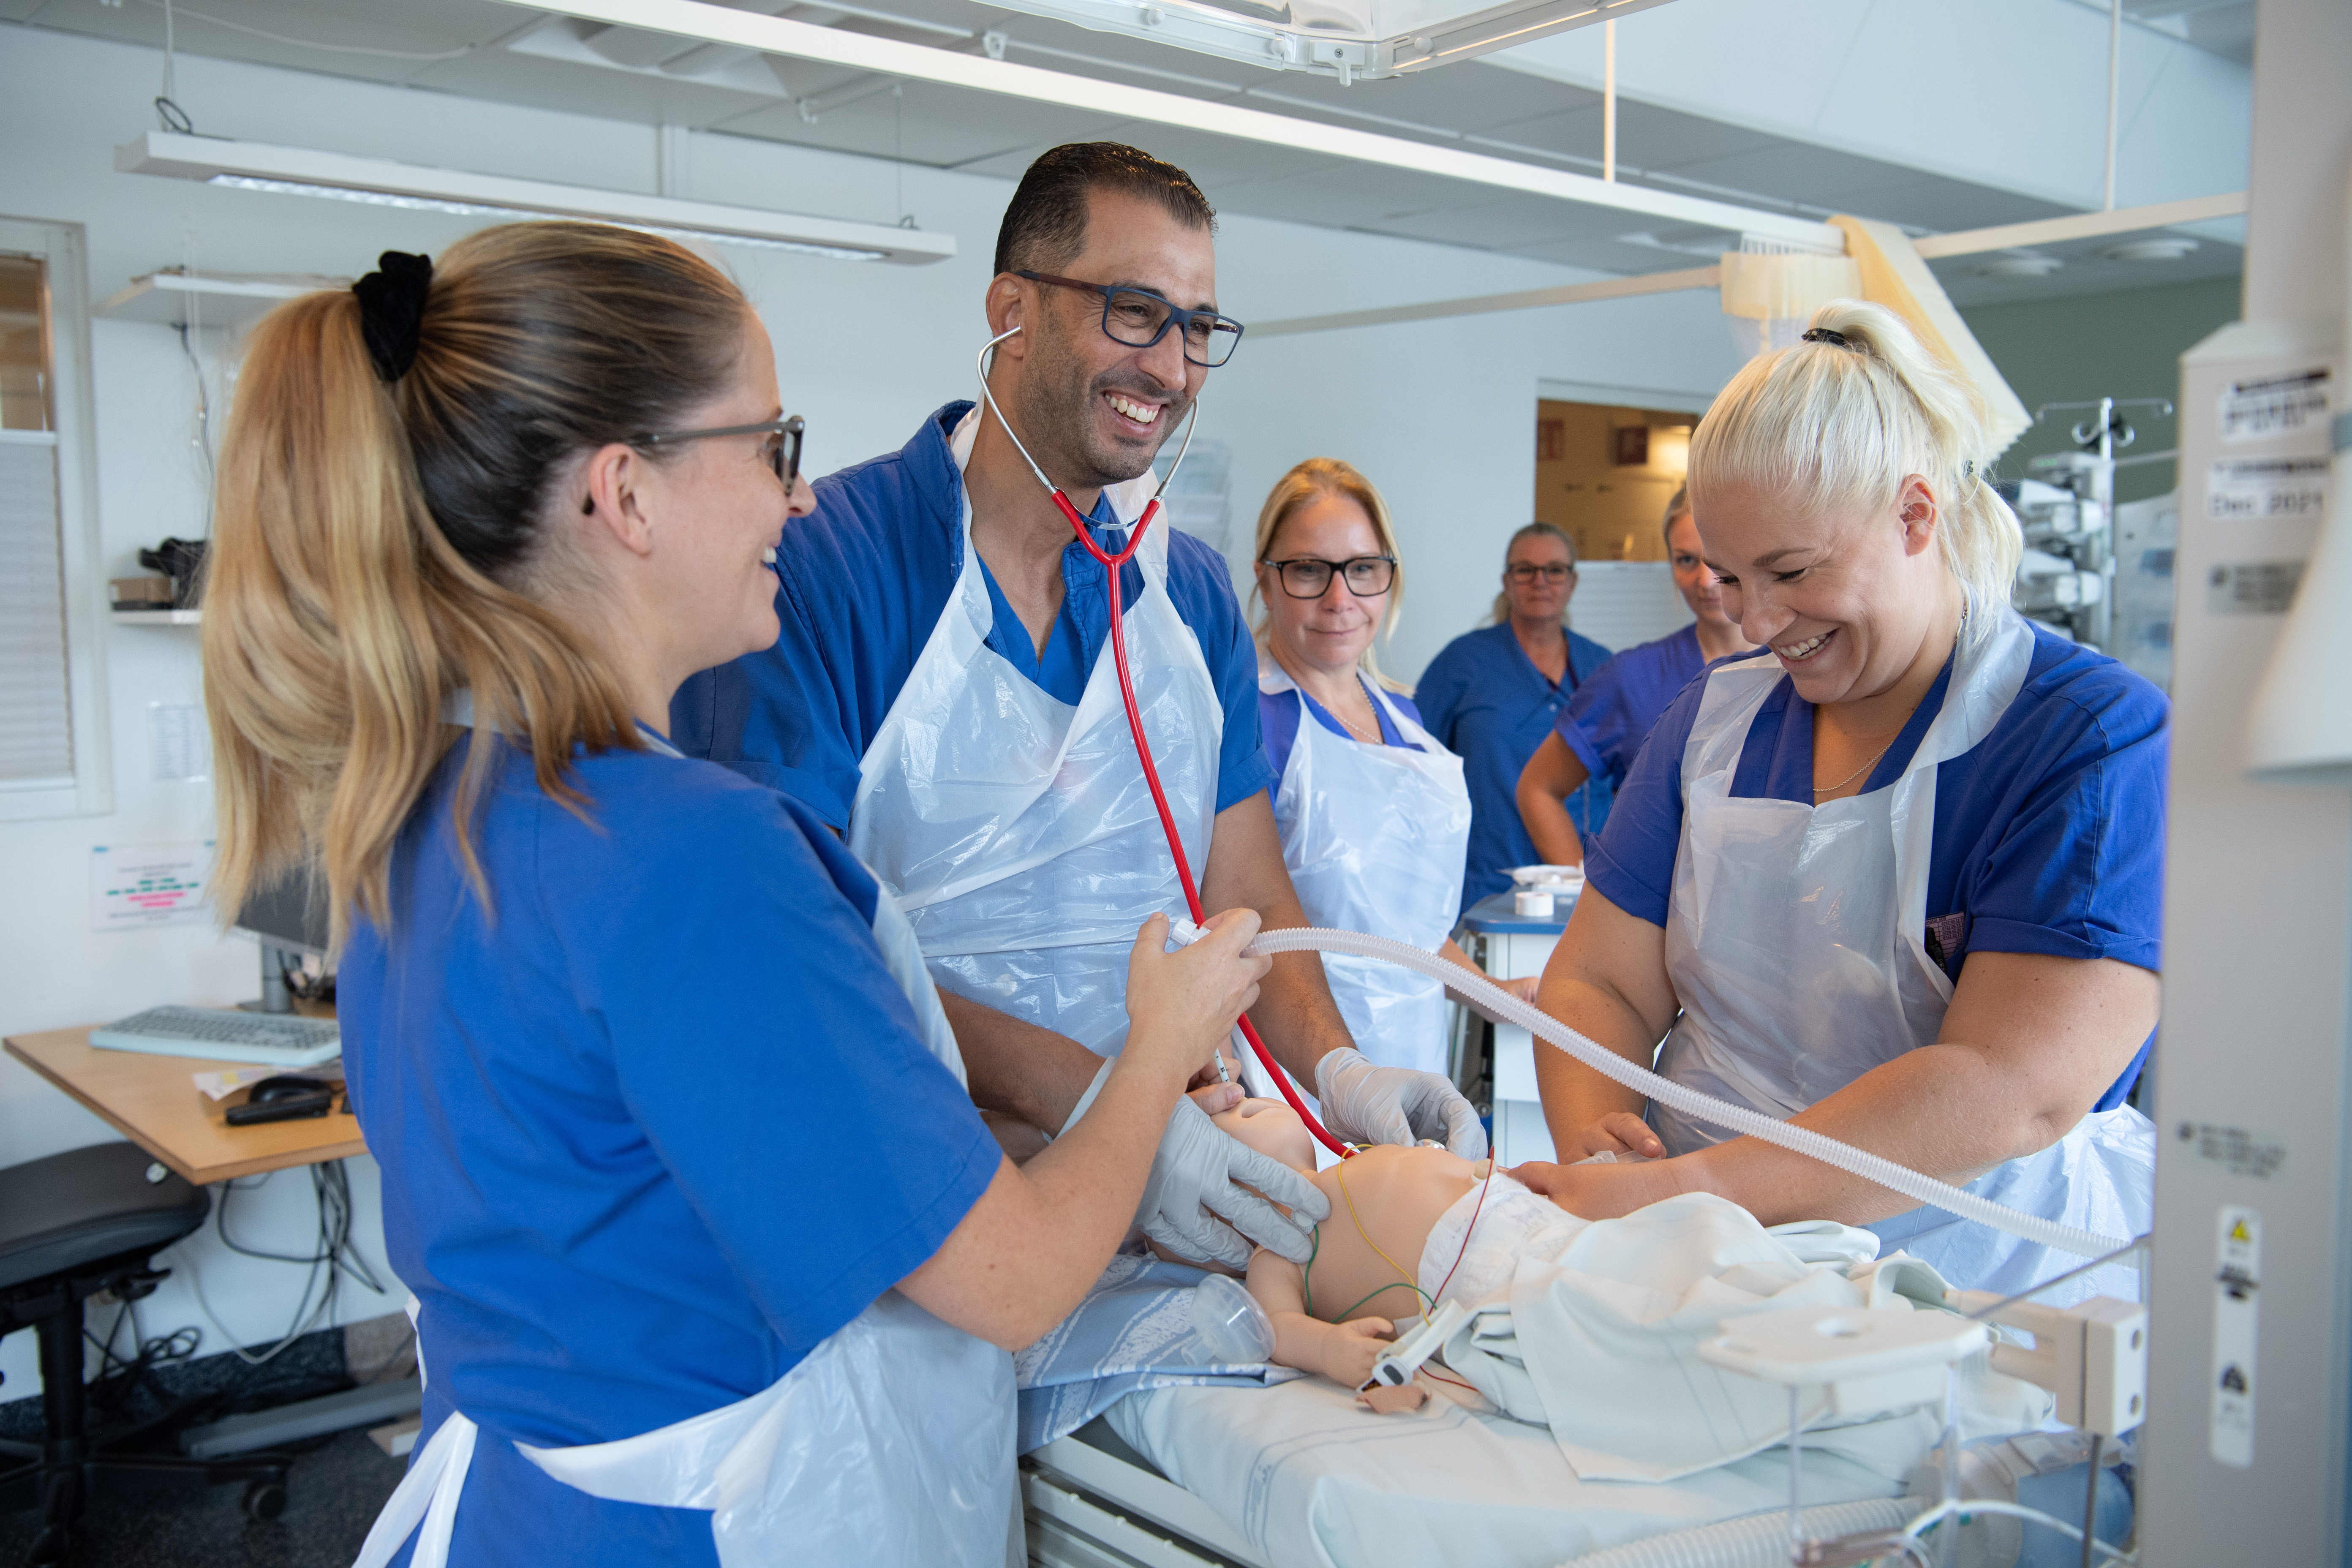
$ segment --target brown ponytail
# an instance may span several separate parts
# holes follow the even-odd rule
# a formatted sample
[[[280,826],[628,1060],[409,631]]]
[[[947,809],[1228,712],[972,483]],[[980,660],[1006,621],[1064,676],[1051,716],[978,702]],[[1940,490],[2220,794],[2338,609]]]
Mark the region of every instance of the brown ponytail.
[[[415,362],[394,384],[382,380],[362,334],[359,302],[349,291],[307,295],[276,310],[255,329],[224,442],[201,646],[221,812],[215,900],[225,912],[317,851],[326,872],[338,947],[353,914],[386,921],[391,847],[457,732],[441,720],[445,697],[469,689],[479,726],[530,752],[541,788],[579,811],[588,804],[566,777],[574,749],[636,748],[641,742],[614,679],[562,619],[525,592],[544,570],[539,530],[554,470],[572,456],[674,424],[723,389],[740,353],[748,305],[723,275],[673,242],[604,226],[551,222],[490,229],[459,243],[439,263],[425,301]],[[476,745],[457,794],[460,852],[479,895],[490,896],[467,826],[498,746]]]

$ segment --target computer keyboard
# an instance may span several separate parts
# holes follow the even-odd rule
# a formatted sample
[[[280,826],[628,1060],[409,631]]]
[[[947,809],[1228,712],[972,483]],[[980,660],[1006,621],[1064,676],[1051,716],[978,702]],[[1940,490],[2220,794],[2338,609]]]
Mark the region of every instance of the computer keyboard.
[[[89,1040],[93,1047],[289,1068],[309,1068],[337,1058],[341,1053],[339,1025],[336,1020],[167,1005],[92,1030]]]

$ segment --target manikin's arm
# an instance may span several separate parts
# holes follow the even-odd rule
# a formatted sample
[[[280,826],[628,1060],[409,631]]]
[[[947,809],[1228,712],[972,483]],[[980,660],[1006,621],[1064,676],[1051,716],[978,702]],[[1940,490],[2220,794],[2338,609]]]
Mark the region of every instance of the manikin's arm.
[[[1299,1267],[1262,1247],[1253,1256],[1246,1276],[1247,1289],[1270,1318],[1276,1338],[1272,1363],[1322,1375],[1353,1390],[1366,1382],[1394,1333],[1392,1322],[1381,1318],[1360,1318],[1339,1325],[1322,1321],[1305,1311],[1304,1277]]]
[[[1557,731],[1549,734],[1524,767],[1516,788],[1517,806],[1530,837],[1546,865],[1582,865],[1585,852],[1579,832],[1565,805],[1566,797],[1589,781],[1590,772]]]
[[[1267,795],[1262,791],[1216,815],[1207,865],[1200,879],[1200,893],[1206,908],[1257,910],[1266,931],[1306,927],[1310,925],[1288,877],[1281,841]],[[1259,1001],[1250,1015],[1270,1050],[1298,1082],[1313,1091],[1317,1065],[1328,1051],[1355,1044],[1330,994],[1318,955],[1310,952],[1277,955],[1260,990]]]

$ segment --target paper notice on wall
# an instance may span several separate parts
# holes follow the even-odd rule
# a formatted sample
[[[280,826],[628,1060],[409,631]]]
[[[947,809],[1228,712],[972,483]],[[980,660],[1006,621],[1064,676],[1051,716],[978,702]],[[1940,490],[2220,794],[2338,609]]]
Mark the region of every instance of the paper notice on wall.
[[[2206,515],[2212,520],[2235,521],[2314,520],[2326,516],[2331,460],[2324,457],[2217,459],[2211,465],[2207,495]]]
[[[2221,392],[2218,413],[2221,437],[2229,444],[2286,440],[2318,456],[2327,452],[2331,381],[2329,369],[2323,367],[2225,383]]]
[[[159,702],[149,703],[149,734],[152,778],[157,782],[202,782],[209,776],[209,738],[205,711],[200,704]]]
[[[199,923],[211,918],[208,889],[214,847],[212,841],[197,843],[99,846],[91,853],[91,906],[93,929],[112,931],[163,925]]]

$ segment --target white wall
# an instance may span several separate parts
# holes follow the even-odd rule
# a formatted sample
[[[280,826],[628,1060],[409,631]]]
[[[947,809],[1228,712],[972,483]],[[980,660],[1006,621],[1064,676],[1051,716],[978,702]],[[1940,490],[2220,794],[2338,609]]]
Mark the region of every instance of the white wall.
[[[1531,515],[1533,405],[1541,378],[1713,392],[1735,365],[1712,295],[1692,295],[1249,342],[1205,397],[1203,432],[1232,444],[1236,532],[1244,532],[1266,488],[1294,460],[1324,452],[1359,461],[1395,502],[1413,583],[1391,668],[1409,675],[1485,610],[1507,533]],[[0,214],[87,225],[95,299],[152,268],[191,261],[204,269],[357,274],[383,248],[438,251],[474,226],[467,220],[114,174],[110,149],[150,128],[161,57],[149,50],[0,25]],[[146,704],[198,699],[194,638],[182,631],[106,626],[116,758],[116,810],[107,817],[0,825],[0,1029],[11,1033],[89,1023],[168,1000],[226,1004],[255,991],[254,949],[197,927],[103,935],[89,929],[87,862],[93,845],[208,837],[207,786],[149,782]],[[1009,184],[910,167],[906,201],[926,227],[956,233],[962,256],[929,268],[862,266],[740,250],[723,253],[760,305],[778,344],[787,405],[810,417],[810,467],[820,472],[901,444],[929,409],[968,392],[994,232]],[[204,132],[619,188],[653,188],[656,137],[648,128],[184,56],[176,94]],[[204,526],[200,459],[192,444],[194,383],[172,331],[101,321],[92,326],[105,574],[131,573],[136,547]],[[1223,225],[1221,303],[1246,321],[1576,281],[1570,269],[1423,244],[1237,217]],[[695,136],[686,195],[885,220],[892,202],[889,163],[729,138]],[[207,1235],[180,1253],[237,1340],[257,1343],[283,1331],[300,1271],[227,1256]],[[12,1062],[0,1062],[0,1163],[110,1138],[110,1130]],[[295,1173],[237,1200],[240,1240],[300,1251],[310,1218],[309,1184]],[[148,1332],[201,1321],[182,1278],[144,1305]],[[36,1391],[29,1335],[0,1342],[8,1398]],[[353,1162],[365,1249],[381,1259],[373,1163]],[[393,1309],[393,1301],[353,1300],[345,1321]]]

